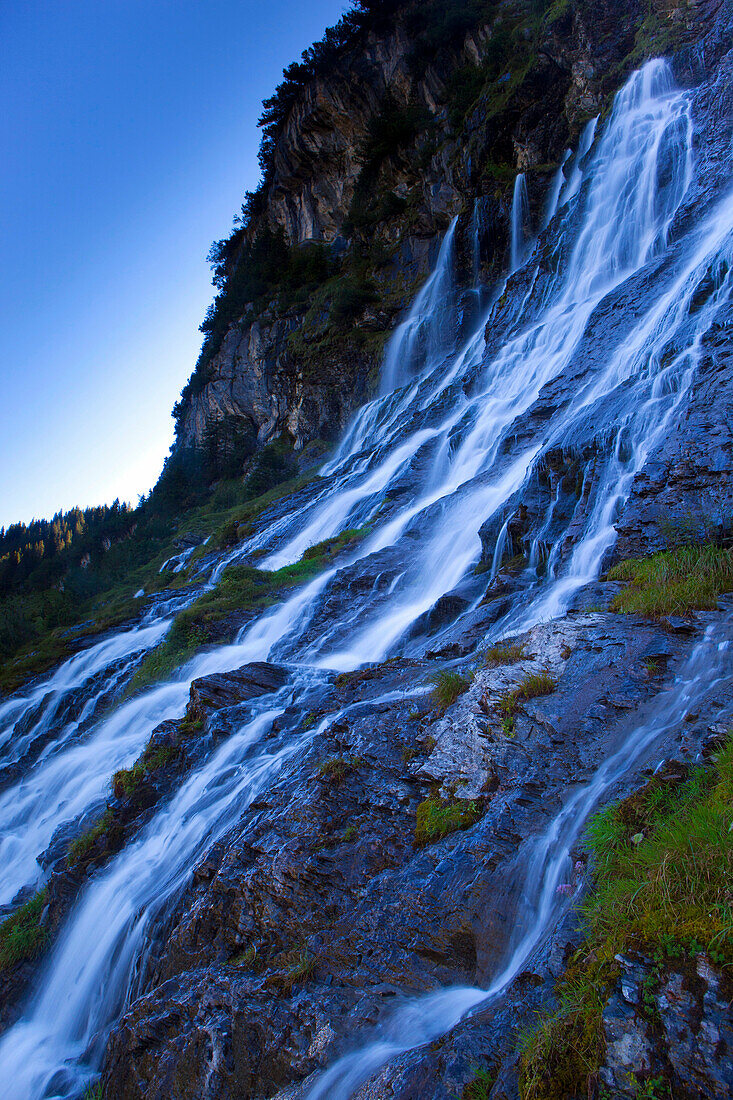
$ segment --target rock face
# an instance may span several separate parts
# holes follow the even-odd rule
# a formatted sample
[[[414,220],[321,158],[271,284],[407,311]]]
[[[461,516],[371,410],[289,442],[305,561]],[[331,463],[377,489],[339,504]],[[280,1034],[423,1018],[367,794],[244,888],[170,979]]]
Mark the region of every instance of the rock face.
[[[580,613],[535,628],[512,642],[523,651],[515,663],[484,667],[468,631],[463,671],[476,673],[469,688],[442,715],[425,689],[427,676],[441,663],[400,659],[344,676],[313,690],[309,721],[315,732],[309,749],[196,866],[190,886],[169,917],[144,983],[147,990],[112,1032],[103,1080],[108,1098],[227,1096],[305,1098],[317,1072],[392,1017],[404,996],[454,985],[487,986],[531,913],[534,882],[525,879],[526,860],[573,785],[587,781],[631,729],[653,722],[671,683],[714,613],[678,624],[657,624],[602,612]],[[629,1066],[653,1077],[660,1065],[693,1095],[715,1096],[732,1072],[725,980],[700,957],[695,984],[673,972],[659,980],[657,995],[665,1035],[634,1016],[645,962],[630,964],[604,1015],[607,1051],[603,1082],[627,1096]],[[530,955],[500,1002],[487,1004],[436,1043],[394,1058],[354,1096],[450,1099],[473,1079],[477,1066],[489,1065],[498,1081],[492,1096],[516,1097],[516,1038],[548,995],[578,936],[571,909],[539,951]],[[682,713],[612,788],[617,795],[631,789],[667,753],[692,758],[709,736],[708,727],[733,705],[733,698],[718,690],[697,701],[692,722]],[[473,801],[479,820],[425,847],[416,842],[417,806],[438,797]],[[540,671],[551,679],[549,693],[518,706],[510,736],[503,725],[501,701],[527,676]],[[272,732],[273,753],[291,736],[295,715]]]
[[[733,1024],[730,1011],[731,990],[724,971],[713,965],[705,955],[699,955],[692,969],[682,972],[671,968],[661,977],[650,959],[619,957],[622,976],[603,1013],[603,1026],[606,1045],[605,1061],[600,1072],[601,1081],[614,1095],[631,1097],[639,1094],[634,1079],[665,1076],[676,1094],[715,1099],[730,1096],[733,1085]],[[643,994],[653,988],[651,1003]]]
[[[156,708],[137,763],[113,775],[111,797],[58,829],[40,860],[48,877],[48,947],[82,890],[106,899],[98,932],[109,922],[108,873],[126,864],[120,921],[140,930],[132,948],[121,930],[89,986],[93,997],[125,950],[133,960],[84,1056],[101,1069],[105,1100],[305,1100],[314,1096],[359,1100],[523,1100],[521,1037],[557,1000],[558,985],[584,942],[577,906],[595,876],[583,824],[596,806],[693,770],[733,727],[733,596],[700,601],[707,611],[642,618],[611,611],[622,584],[597,577],[614,522],[616,558],[640,555],[681,535],[731,540],[725,522],[733,510],[729,268],[721,260],[658,355],[687,358],[697,372],[664,436],[632,468],[624,434],[633,378],[614,379],[586,416],[564,417],[664,290],[714,200],[720,196],[733,128],[732,7],[667,3],[643,14],[680,30],[674,71],[694,88],[688,99],[698,144],[695,181],[678,206],[667,246],[591,306],[563,368],[510,410],[495,439],[471,433],[465,410],[482,379],[473,361],[436,399],[415,389],[425,417],[389,442],[375,430],[373,454],[355,447],[349,478],[335,465],[275,502],[266,494],[251,521],[232,508],[219,538],[193,560],[177,623],[197,622],[194,589],[211,591],[226,564],[288,573],[287,597],[271,582],[272,603],[227,605],[221,633],[203,636],[184,718]],[[583,0],[553,4],[536,25],[522,8],[511,33],[523,65],[494,73],[460,113],[456,90],[477,65],[487,74],[502,20],[483,23],[417,70],[408,5],[303,86],[279,128],[258,214],[235,238],[223,272],[230,291],[259,234],[284,232],[287,260],[328,249],[328,278],[305,305],[293,286],[240,302],[180,410],[179,448],[204,442],[213,422],[233,418],[264,440],[287,430],[297,445],[336,432],[368,391],[378,342],[429,265],[450,216],[459,215],[454,260],[459,277],[505,267],[509,198],[516,170],[526,171],[534,219],[551,167],[646,44],[636,39],[641,7]],[[722,1097],[733,1083],[731,979],[712,945],[691,957],[658,959],[643,942],[616,959],[597,1013],[603,1048],[579,1096]],[[488,374],[493,350],[543,316],[553,278],[575,243],[559,231],[563,211],[539,238],[535,262],[511,274],[482,335]],[[387,90],[392,111],[427,110],[431,131],[407,137],[378,160],[364,196],[365,144],[381,133]],[[1,974],[2,1026],[10,1023],[40,961],[24,961]],[[478,438],[492,465],[438,468],[446,453]],[[338,284],[359,300],[348,326],[332,326]],[[371,266],[375,290],[368,303],[356,293],[356,258]],[[697,344],[693,317],[718,295],[722,306]],[[471,306],[465,288],[452,290],[457,341]],[[319,554],[348,523],[358,528],[332,556]],[[643,362],[636,373],[666,385],[671,376]],[[307,572],[309,549],[328,563],[320,573]],[[400,656],[348,671],[367,657],[395,652]],[[503,478],[524,454],[526,476]],[[577,550],[588,554],[573,574],[566,568]],[[457,418],[435,431],[450,401]],[[628,480],[603,476],[622,465]]]
[[[328,65],[300,88],[276,135],[256,213],[230,240],[221,272],[228,316],[205,341],[202,357],[177,411],[177,453],[204,446],[221,423],[237,426],[263,443],[285,432],[298,450],[314,438],[336,439],[352,413],[373,391],[386,337],[429,270],[451,217],[460,217],[454,273],[460,285],[471,287],[479,270],[485,283],[507,268],[513,179],[518,171],[527,174],[532,224],[538,226],[549,181],[567,146],[576,144],[582,124],[597,113],[634,64],[671,41],[699,40],[715,13],[715,5],[662,2],[587,0],[553,6],[540,18],[503,0],[460,36],[426,46],[437,11],[408,0],[391,6],[390,14],[354,44],[345,43]],[[320,287],[307,286],[306,301],[295,304],[276,284],[270,286],[268,303],[237,296],[236,285],[250,261],[245,245],[264,231],[281,231],[295,252],[324,244],[337,273]],[[350,301],[348,324],[338,331],[344,279],[357,291]]]

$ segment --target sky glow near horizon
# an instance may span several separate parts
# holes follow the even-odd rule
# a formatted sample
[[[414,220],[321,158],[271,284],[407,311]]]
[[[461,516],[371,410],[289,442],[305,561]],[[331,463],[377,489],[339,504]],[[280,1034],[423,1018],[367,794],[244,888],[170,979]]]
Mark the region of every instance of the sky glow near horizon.
[[[262,99],[272,93],[284,68],[344,12],[345,0],[312,0],[307,6],[284,0],[108,0],[6,0],[0,11],[0,33],[5,49],[0,75],[0,142],[5,156],[0,175],[0,369],[2,376],[0,422],[0,525],[49,517],[59,509],[136,499],[154,484],[172,440],[171,409],[194,366],[202,340],[198,327],[214,294],[206,255],[212,241],[228,234],[246,192],[258,183],[259,116]]]

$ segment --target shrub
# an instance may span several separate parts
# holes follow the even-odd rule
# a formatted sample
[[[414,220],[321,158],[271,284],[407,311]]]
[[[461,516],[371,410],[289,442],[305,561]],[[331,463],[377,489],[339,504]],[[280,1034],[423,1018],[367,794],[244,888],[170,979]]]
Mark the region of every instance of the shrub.
[[[609,571],[608,580],[629,582],[628,586],[616,595],[611,604],[612,610],[628,614],[633,613],[655,616],[674,614],[685,614],[693,610],[715,609],[720,595],[733,591],[733,552],[710,543],[704,545],[679,547],[640,559],[627,560],[616,565]]]
[[[454,832],[468,828],[477,822],[483,814],[483,807],[477,801],[457,800],[446,800],[432,794],[417,806],[415,840],[416,846],[423,846],[441,839]]]
[[[17,963],[35,958],[44,948],[48,934],[39,922],[46,904],[48,890],[44,888],[3,922],[0,926],[0,971],[5,970]]]
[[[432,696],[436,709],[443,712],[455,702],[459,696],[465,692],[470,686],[468,680],[463,676],[453,671],[441,670],[430,677],[430,681],[434,684]]]

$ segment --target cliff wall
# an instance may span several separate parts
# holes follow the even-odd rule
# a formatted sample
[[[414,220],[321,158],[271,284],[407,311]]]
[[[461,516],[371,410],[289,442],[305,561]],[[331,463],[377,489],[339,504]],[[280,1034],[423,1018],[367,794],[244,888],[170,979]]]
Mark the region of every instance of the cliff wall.
[[[699,39],[717,5],[690,4],[685,0],[560,0],[551,5],[508,0],[457,4],[454,20],[443,25],[440,3],[381,5],[387,12],[333,49],[329,59],[296,87],[263,152],[264,183],[246,204],[232,236],[212,251],[219,294],[202,328],[207,333],[198,365],[175,410],[177,433],[174,456],[206,447],[214,453],[238,448],[244,459],[257,446],[285,433],[298,451],[313,439],[333,440],[342,432],[352,412],[373,393],[386,337],[428,273],[450,219],[458,215],[456,269],[459,283],[490,282],[507,266],[512,188],[517,171],[526,173],[531,215],[537,226],[549,182],[566,148],[576,142],[583,123],[603,110],[631,67],[671,44]],[[269,250],[280,270],[262,277],[263,258]]]

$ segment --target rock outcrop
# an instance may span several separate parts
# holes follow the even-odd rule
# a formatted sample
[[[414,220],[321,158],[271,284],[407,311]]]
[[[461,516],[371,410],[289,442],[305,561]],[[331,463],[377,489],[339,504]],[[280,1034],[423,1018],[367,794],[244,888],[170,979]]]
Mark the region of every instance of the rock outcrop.
[[[526,173],[533,226],[540,223],[548,184],[567,147],[576,144],[582,124],[600,111],[633,65],[672,42],[699,41],[715,13],[715,4],[630,0],[589,0],[551,5],[547,12],[502,1],[489,6],[474,25],[468,17],[462,34],[441,37],[433,25],[442,19],[438,7],[405,0],[354,43],[347,41],[334,53],[325,72],[317,71],[299,90],[275,136],[255,211],[220,252],[221,301],[217,301],[200,361],[178,407],[176,453],[209,445],[223,424],[265,442],[284,433],[298,450],[315,437],[333,441],[343,430],[352,412],[373,392],[385,339],[434,262],[440,240],[453,216],[460,217],[455,272],[459,283],[470,288],[478,272],[486,283],[507,269],[513,180],[517,172]],[[271,282],[261,302],[237,295],[237,283],[252,263],[246,244],[264,232],[281,232],[289,249],[325,248],[334,274],[322,284],[303,285],[297,304],[291,289]],[[338,325],[346,309],[349,323]]]

